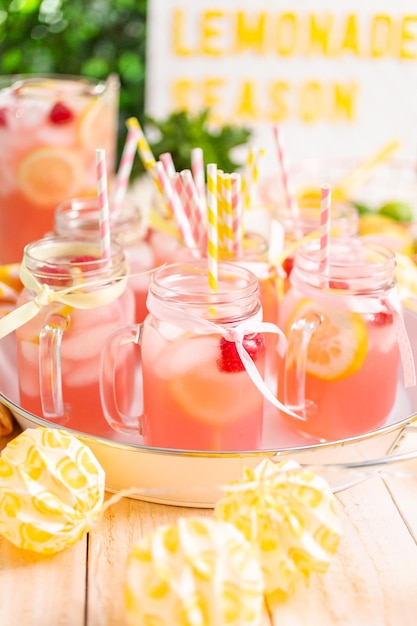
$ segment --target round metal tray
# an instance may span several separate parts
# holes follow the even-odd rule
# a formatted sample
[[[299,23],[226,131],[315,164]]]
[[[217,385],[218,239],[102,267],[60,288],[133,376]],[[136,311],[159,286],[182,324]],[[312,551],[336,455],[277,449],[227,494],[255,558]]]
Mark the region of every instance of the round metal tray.
[[[264,435],[261,449],[235,452],[203,452],[154,448],[144,445],[139,435],[131,437],[109,430],[103,433],[88,433],[65,428],[83,440],[92,450],[106,472],[106,489],[115,492],[126,490],[128,496],[166,504],[196,507],[211,507],[218,498],[218,486],[240,477],[244,467],[254,468],[265,456],[275,461],[290,457],[301,464],[312,465],[323,470],[334,490],[343,489],[355,481],[354,475],[367,473],[369,469],[404,460],[417,456],[417,425],[417,387],[404,388],[401,369],[398,373],[397,394],[395,404],[385,423],[378,429],[348,439],[324,442],[308,439],[290,429],[267,404],[264,419]],[[14,338],[10,336],[0,341],[0,401],[9,408],[22,428],[42,426],[63,428],[60,424],[42,418],[28,412],[19,406]],[[405,320],[417,364],[417,313],[407,310],[405,314]],[[350,468],[351,472],[342,471]]]

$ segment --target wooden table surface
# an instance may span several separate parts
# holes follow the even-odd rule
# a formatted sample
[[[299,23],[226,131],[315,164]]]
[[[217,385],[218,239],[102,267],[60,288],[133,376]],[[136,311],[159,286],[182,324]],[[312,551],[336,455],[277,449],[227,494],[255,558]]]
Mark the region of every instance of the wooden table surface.
[[[342,541],[327,574],[313,576],[308,587],[301,585],[289,601],[274,608],[273,624],[277,626],[415,626],[417,622],[417,460],[401,465],[401,477],[398,472],[370,478],[337,494],[343,527]],[[124,498],[107,509],[97,528],[74,546],[58,554],[46,557],[20,550],[0,537],[0,626],[125,626],[122,587],[127,553],[140,536],[159,525],[190,514],[212,515],[211,509],[181,508]],[[15,431],[11,437],[0,439],[1,448],[20,431]]]

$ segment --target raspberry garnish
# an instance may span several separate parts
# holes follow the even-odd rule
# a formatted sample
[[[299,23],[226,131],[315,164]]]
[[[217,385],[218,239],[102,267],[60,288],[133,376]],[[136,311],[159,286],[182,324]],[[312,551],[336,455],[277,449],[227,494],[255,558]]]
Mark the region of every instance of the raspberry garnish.
[[[7,110],[5,107],[1,107],[3,108],[0,108],[0,127],[7,127]]]
[[[221,337],[220,344],[221,357],[217,361],[220,371],[227,372],[237,372],[244,371],[244,366],[237,351],[235,342],[227,340],[225,337]],[[243,344],[248,353],[254,361],[264,356],[265,352],[265,341],[262,333],[255,333],[244,336]]]
[[[72,283],[65,278],[62,271],[57,267],[46,265],[39,267],[39,281],[52,287],[59,287],[63,288]]]
[[[49,116],[49,120],[54,124],[58,125],[65,124],[72,121],[74,117],[73,113],[66,105],[60,102],[57,102],[50,111]]]

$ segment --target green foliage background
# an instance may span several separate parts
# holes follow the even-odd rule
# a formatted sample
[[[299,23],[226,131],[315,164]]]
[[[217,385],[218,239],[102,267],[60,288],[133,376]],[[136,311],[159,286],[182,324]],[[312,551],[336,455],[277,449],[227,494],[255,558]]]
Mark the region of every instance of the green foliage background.
[[[125,136],[124,123],[129,115],[143,119],[146,45],[146,0],[0,0],[0,74],[29,73],[61,73],[87,76],[101,79],[107,77],[109,73],[116,72],[119,76],[121,84],[120,103],[120,135]]]

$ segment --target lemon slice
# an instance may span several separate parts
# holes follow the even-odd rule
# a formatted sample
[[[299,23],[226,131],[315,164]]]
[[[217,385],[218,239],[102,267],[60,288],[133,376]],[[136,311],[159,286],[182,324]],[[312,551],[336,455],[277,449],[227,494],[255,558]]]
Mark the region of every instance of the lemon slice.
[[[114,107],[111,103],[103,99],[97,99],[92,101],[86,109],[84,113],[80,118],[78,132],[79,139],[82,147],[88,150],[92,150],[103,147],[110,148],[109,143],[117,135],[117,122]]]
[[[67,148],[55,146],[48,146],[34,150],[23,159],[19,166],[17,174],[18,184],[23,194],[32,202],[40,207],[45,206],[56,205],[64,199],[75,195],[79,192],[81,184],[84,180],[84,168],[79,155],[73,150]]]
[[[303,299],[298,303],[289,319],[287,327],[287,336],[294,321],[315,315],[320,317],[322,321],[312,335],[307,350],[306,372],[311,375],[324,380],[335,380],[351,376],[360,369],[367,353],[368,343],[368,336],[364,320],[360,314],[340,309],[332,309],[322,306],[308,299]]]

